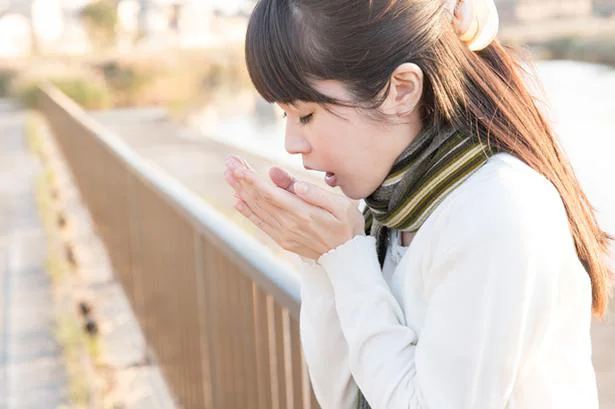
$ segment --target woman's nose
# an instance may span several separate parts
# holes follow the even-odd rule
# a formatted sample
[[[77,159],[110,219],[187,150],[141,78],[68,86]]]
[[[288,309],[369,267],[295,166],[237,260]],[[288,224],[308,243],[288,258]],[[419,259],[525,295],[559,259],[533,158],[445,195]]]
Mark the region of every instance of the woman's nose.
[[[285,147],[286,151],[290,154],[297,154],[301,153],[304,154],[310,152],[310,146],[307,140],[301,136],[299,132],[293,131],[287,127],[285,138]]]

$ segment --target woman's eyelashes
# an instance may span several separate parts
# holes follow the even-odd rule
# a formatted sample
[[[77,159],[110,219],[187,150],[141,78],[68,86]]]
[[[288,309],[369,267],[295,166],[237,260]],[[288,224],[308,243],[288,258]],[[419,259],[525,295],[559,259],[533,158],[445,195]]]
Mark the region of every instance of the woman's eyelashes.
[[[304,116],[300,118],[300,122],[305,125],[305,124],[309,123],[313,115],[314,114],[310,114],[305,116]]]
[[[313,114],[309,114],[307,115],[299,118],[301,124],[302,123],[304,125],[308,123],[309,123],[313,116]],[[282,115],[282,118],[287,118],[287,114],[285,111]]]

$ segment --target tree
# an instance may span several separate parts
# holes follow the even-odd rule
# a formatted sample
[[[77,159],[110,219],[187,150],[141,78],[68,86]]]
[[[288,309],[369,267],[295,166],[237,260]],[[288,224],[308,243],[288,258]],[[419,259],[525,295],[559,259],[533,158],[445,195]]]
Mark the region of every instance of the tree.
[[[96,48],[103,49],[112,47],[116,42],[116,30],[118,22],[117,11],[117,2],[114,0],[97,0],[84,7],[81,12],[81,17],[87,29],[91,42]]]

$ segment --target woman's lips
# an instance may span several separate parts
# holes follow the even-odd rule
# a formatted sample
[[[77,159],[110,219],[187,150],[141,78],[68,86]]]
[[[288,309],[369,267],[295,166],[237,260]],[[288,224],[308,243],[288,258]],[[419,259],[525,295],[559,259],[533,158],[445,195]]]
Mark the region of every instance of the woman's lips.
[[[325,178],[325,183],[330,186],[334,188],[337,184],[337,177],[334,173],[330,172],[326,172]]]
[[[337,176],[332,172],[324,171],[317,169],[312,168],[308,166],[304,165],[304,168],[307,170],[322,172],[326,172],[325,173],[324,179],[326,184],[332,187],[338,186],[337,185]]]

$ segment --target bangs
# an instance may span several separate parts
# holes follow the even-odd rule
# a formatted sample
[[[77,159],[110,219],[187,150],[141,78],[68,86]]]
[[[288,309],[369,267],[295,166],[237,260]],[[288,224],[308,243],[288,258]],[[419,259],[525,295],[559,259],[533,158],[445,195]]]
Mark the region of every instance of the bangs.
[[[260,0],[254,8],[247,28],[245,48],[246,62],[250,77],[258,93],[268,102],[292,103],[298,100],[308,102],[336,104],[340,102],[318,92],[310,85],[310,81],[321,79],[328,79],[323,59],[317,55],[317,39],[314,33],[318,30],[308,25],[316,19],[307,22],[297,4],[291,0]]]

